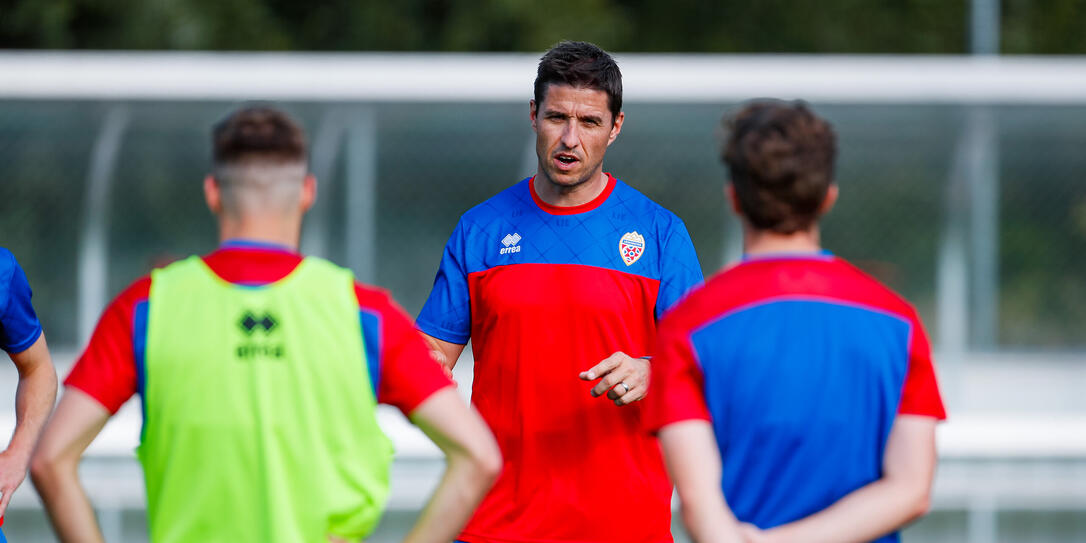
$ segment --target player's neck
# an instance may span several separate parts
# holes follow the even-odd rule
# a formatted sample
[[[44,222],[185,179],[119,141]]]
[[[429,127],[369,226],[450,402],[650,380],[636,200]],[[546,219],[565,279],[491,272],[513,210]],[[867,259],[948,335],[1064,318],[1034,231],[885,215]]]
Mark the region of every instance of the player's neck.
[[[533,179],[533,185],[536,195],[544,202],[555,207],[573,207],[587,204],[602,194],[609,182],[608,176],[601,169],[588,180],[573,186],[564,186],[553,183],[543,172],[539,172]]]
[[[219,232],[220,242],[235,239],[240,239],[280,245],[297,251],[299,246],[300,230],[300,221],[286,220],[279,217],[248,217],[239,219],[222,217],[219,222],[220,227]]]
[[[744,252],[748,255],[779,253],[798,253],[817,252],[821,250],[819,230],[816,226],[806,231],[797,232],[790,234],[783,234],[765,230],[757,230],[745,224],[744,229]]]

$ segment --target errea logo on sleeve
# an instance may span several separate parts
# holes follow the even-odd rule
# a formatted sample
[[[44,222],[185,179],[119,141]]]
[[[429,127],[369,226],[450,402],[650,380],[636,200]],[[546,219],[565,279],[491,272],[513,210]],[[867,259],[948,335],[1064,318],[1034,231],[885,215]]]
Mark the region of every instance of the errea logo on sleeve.
[[[500,254],[504,255],[507,254],[517,253],[521,251],[521,247],[518,245],[522,238],[518,233],[511,233],[513,234],[508,234],[500,241],[504,247],[500,249]]]

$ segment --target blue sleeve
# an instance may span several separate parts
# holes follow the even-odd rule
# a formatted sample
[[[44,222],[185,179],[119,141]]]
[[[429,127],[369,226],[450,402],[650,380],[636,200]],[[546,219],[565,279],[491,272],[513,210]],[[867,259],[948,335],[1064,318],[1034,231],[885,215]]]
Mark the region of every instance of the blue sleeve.
[[[0,308],[0,348],[12,354],[24,351],[35,343],[42,333],[41,325],[31,304],[32,293],[24,272],[10,253],[4,250],[0,257],[9,261],[0,263],[0,289],[6,290],[6,297],[0,292],[0,303],[5,303]]]
[[[682,221],[674,217],[661,254],[661,281],[655,309],[655,315],[657,319],[678,302],[692,289],[702,284],[704,280],[699,261],[690,237]]]
[[[416,321],[416,327],[421,331],[435,338],[458,344],[466,344],[470,336],[471,326],[471,310],[466,261],[466,227],[461,219],[446,245],[440,265],[430,294]]]

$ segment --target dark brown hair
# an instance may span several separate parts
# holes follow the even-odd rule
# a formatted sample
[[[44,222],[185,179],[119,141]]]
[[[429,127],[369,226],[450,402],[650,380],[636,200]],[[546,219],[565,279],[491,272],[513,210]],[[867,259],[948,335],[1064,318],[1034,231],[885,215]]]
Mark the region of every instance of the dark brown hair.
[[[815,115],[802,102],[758,101],[744,107],[723,122],[729,135],[721,156],[728,168],[740,209],[754,228],[786,234],[809,229],[819,218],[819,211],[834,177],[834,164],[836,153],[836,137],[829,123]]]
[[[586,42],[562,41],[546,52],[540,60],[534,87],[534,96],[536,107],[541,107],[549,84],[555,83],[604,91],[608,96],[608,104],[614,120],[622,108],[622,76],[617,64],[611,56],[596,45]]]
[[[267,106],[250,106],[237,110],[215,125],[213,129],[213,161],[216,166],[236,163],[250,159],[266,160],[279,163],[305,161],[307,157],[307,147],[306,136],[300,125],[284,112]]]

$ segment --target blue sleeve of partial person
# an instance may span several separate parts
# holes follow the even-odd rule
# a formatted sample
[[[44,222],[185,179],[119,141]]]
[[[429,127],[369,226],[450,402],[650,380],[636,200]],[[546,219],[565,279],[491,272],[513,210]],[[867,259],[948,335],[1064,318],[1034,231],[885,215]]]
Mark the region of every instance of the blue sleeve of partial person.
[[[693,289],[701,285],[704,280],[699,261],[691,239],[683,222],[676,217],[667,236],[661,256],[661,279],[654,316],[658,319]]]
[[[448,241],[430,294],[415,323],[420,331],[441,340],[457,344],[466,344],[470,336],[471,326],[471,308],[470,293],[466,263],[466,227],[462,219]]]
[[[5,249],[0,249],[0,348],[11,354],[20,353],[34,344],[42,333],[41,325],[31,304],[32,293],[25,275],[11,253]]]

